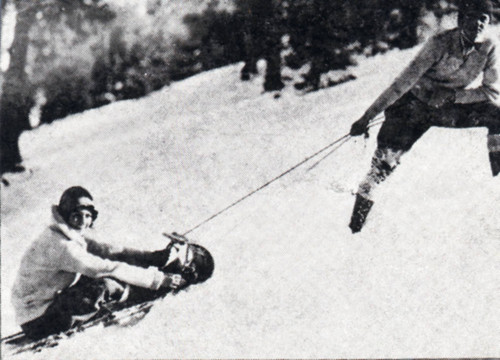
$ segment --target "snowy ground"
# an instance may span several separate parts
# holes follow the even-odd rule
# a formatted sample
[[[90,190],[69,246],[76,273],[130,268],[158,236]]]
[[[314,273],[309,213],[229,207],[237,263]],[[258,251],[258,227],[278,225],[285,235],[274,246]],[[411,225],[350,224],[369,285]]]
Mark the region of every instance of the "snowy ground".
[[[307,164],[193,232],[191,237],[210,249],[217,263],[213,279],[157,304],[143,321],[131,328],[95,328],[35,355],[32,359],[219,358],[474,357],[500,355],[499,255],[500,251],[500,178],[491,178],[487,155],[485,129],[457,130],[432,128],[403,160],[402,164],[376,195],[376,203],[364,230],[354,237],[347,227],[354,199],[352,193],[368,168],[375,145],[376,127],[369,140],[353,139],[309,172]],[[23,251],[49,220],[50,206],[67,186],[79,184],[89,188],[99,205],[98,232],[109,241],[144,248],[161,248],[164,244],[161,231],[183,232],[346,133],[353,122],[401,69],[415,51],[391,53],[364,61],[355,71],[358,80],[318,92],[300,96],[289,85],[278,100],[261,92],[261,76],[246,83],[238,81],[239,64],[198,75],[139,100],[121,102],[80,114],[22,135],[22,151],[32,174],[6,176],[12,185],[2,188],[2,240],[1,245],[2,337],[17,331],[10,303],[10,289]]]

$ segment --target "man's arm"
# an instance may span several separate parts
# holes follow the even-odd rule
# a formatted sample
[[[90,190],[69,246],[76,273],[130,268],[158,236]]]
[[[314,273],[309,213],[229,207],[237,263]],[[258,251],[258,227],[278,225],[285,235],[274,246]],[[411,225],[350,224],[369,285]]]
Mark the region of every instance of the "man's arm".
[[[404,69],[387,90],[382,93],[368,109],[365,113],[369,118],[373,118],[378,114],[386,109],[413,88],[413,87],[427,71],[439,58],[441,54],[443,45],[439,42],[438,38],[433,37],[426,43],[417,55],[408,66]]]
[[[487,62],[483,71],[483,79],[482,84],[479,88],[458,90],[457,89],[455,97],[455,103],[467,104],[488,101],[493,101],[497,100],[499,93],[499,87],[498,82],[499,78],[496,51],[496,47],[492,46],[488,54]]]
[[[358,121],[354,123],[351,129],[351,136],[360,135],[365,132],[368,124],[374,118],[381,112],[385,110],[394,103],[415,86],[415,85],[425,73],[440,58],[444,45],[439,41],[439,37],[433,37],[425,43],[423,47],[417,55],[395,80],[375,101],[366,111],[362,117]]]

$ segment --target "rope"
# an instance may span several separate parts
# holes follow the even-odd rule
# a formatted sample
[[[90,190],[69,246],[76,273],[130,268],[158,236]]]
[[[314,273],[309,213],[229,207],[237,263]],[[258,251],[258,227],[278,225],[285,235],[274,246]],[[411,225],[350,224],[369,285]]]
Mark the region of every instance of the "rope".
[[[343,144],[349,140],[349,138],[331,150],[317,161],[311,166],[306,170],[309,171],[313,169],[328,157],[340,148]],[[382,124],[384,120],[384,116],[382,115],[374,119],[368,126],[368,128],[370,128]]]
[[[183,237],[219,216],[248,198],[285,176],[305,163],[315,157],[334,146],[338,145],[321,159],[310,167],[309,170],[314,167],[320,162],[333,153],[352,138],[350,134],[348,133],[337,139],[303,160],[262,185],[224,208],[215,213],[182,234]],[[379,125],[383,122],[384,115],[382,114],[371,121],[367,128]]]
[[[385,121],[385,116],[382,114],[374,119],[374,120],[369,123],[368,128],[369,128],[380,125]]]
[[[325,159],[332,154],[337,150],[344,144],[350,140],[352,138],[350,137],[347,138],[343,140],[345,141],[339,143],[339,144],[322,157],[311,166],[306,170],[309,171],[313,169]]]
[[[351,138],[351,134],[346,134],[338,139],[309,156],[290,168],[249,193],[212,215],[182,234],[184,236],[188,234],[214,219],[243,201],[248,198],[285,176],[305,163],[316,156],[339,143],[342,142],[339,146],[343,145],[346,142]]]

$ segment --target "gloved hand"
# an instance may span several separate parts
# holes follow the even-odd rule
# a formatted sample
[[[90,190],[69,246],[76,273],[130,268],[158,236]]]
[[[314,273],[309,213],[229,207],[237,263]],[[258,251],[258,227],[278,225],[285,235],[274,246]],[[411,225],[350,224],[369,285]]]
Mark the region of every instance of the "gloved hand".
[[[179,274],[166,273],[162,282],[161,287],[163,288],[167,288],[175,290],[185,287],[187,285],[187,281]]]
[[[118,300],[118,302],[122,302],[126,300],[128,296],[130,288],[129,285],[110,278],[103,278],[102,281],[105,288],[105,294],[104,296],[106,301]]]
[[[456,91],[452,89],[444,88],[438,88],[438,89],[434,91],[428,103],[428,105],[434,108],[440,108],[445,105],[447,104],[451,104],[455,102],[456,95]]]
[[[350,135],[353,136],[358,136],[367,133],[368,129],[368,124],[371,119],[364,114],[360,119],[353,123],[350,131]]]

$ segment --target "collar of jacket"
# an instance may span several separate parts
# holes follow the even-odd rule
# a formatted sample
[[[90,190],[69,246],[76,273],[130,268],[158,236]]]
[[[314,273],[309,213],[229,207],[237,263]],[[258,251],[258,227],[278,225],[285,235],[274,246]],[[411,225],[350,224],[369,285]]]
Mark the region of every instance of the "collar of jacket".
[[[459,39],[462,52],[463,55],[466,56],[470,55],[474,50],[478,51],[480,47],[482,43],[483,42],[475,42],[471,45],[468,46],[466,45],[468,41],[462,31],[461,29],[459,32]]]

